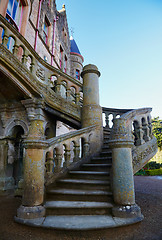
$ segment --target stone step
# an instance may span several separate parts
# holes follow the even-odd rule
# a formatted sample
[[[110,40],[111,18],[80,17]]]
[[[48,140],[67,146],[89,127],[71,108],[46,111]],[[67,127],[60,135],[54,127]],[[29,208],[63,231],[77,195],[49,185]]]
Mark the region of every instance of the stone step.
[[[91,230],[107,228],[111,228],[119,226],[121,226],[115,222],[112,216],[108,216],[96,215],[91,216],[87,215],[81,215],[69,216],[63,215],[65,216],[47,216],[42,224],[43,227],[48,228],[63,230]]]
[[[87,163],[85,164],[83,164],[82,167],[100,167],[107,168],[112,166],[112,164],[102,164],[101,162],[101,164]]]
[[[87,171],[85,170],[90,171],[103,171],[104,170],[109,171],[112,165],[113,164],[98,163],[86,163],[88,164],[84,164],[81,166],[81,170]]]
[[[100,156],[104,156],[111,157],[112,153],[109,149],[108,151],[104,150],[106,151],[101,151],[100,154]]]
[[[135,218],[131,217],[132,218],[121,218],[113,217],[109,215],[63,215],[59,216],[49,216],[40,218],[28,219],[23,219],[16,217],[14,218],[16,222],[30,226],[37,227],[41,227],[49,229],[64,230],[72,231],[73,230],[82,231],[91,230],[104,229],[125,226],[139,222],[143,220],[143,216]]]
[[[56,184],[57,184],[58,188],[59,186],[63,186],[67,188],[80,189],[88,189],[86,190],[90,189],[103,190],[110,190],[110,181],[98,180],[79,179],[74,179],[64,178],[66,179],[61,179],[57,180]]]
[[[77,178],[81,179],[79,178],[83,179],[81,178],[90,179],[95,179],[93,180],[98,179],[109,179],[110,172],[109,174],[109,172],[97,171],[81,171],[77,170],[79,171],[71,171],[69,172],[69,176],[73,178]]]
[[[108,164],[112,162],[112,157],[110,156],[106,157],[108,156],[104,157],[106,156],[102,157],[104,156],[95,156],[97,157],[93,157],[90,162],[90,163],[94,163],[99,164],[97,163],[101,164],[99,163]]]
[[[109,134],[105,134],[103,138],[105,139],[103,140],[109,140],[110,136]]]
[[[102,151],[110,151],[110,149],[107,142],[105,142],[105,143],[102,147]]]
[[[47,201],[45,204],[46,212],[46,216],[51,215],[92,215],[97,215],[95,214],[102,215],[109,214],[111,213],[111,209],[113,206],[113,204],[105,202],[94,202],[76,201]]]
[[[103,132],[103,136],[110,136],[110,130],[106,131]]]
[[[112,202],[112,192],[107,191],[103,190],[89,190],[67,189],[60,188],[58,189],[52,189],[47,191],[46,198],[48,200],[64,200],[66,199],[68,201],[87,201],[108,202]]]

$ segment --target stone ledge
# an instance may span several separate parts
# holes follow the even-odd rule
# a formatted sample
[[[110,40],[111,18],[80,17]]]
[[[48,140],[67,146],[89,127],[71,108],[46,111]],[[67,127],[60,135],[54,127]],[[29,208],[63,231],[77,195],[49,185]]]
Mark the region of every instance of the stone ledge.
[[[74,216],[49,216],[45,218],[29,219],[23,219],[16,217],[14,219],[16,222],[30,226],[37,227],[41,227],[50,229],[67,230],[77,230],[79,231],[101,229],[113,228],[118,227],[130,225],[142,221],[144,217],[143,216],[139,217],[131,218],[120,218],[109,216],[99,216],[101,215],[87,216],[89,215],[81,216],[76,215]]]

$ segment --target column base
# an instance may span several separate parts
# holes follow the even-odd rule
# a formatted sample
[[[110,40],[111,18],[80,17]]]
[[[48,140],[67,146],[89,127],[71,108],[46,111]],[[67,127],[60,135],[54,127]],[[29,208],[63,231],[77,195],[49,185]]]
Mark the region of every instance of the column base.
[[[31,207],[23,206],[21,205],[17,210],[17,218],[24,219],[29,219],[42,218],[45,214],[45,208],[42,206],[37,206]]]
[[[114,217],[125,218],[129,218],[142,217],[141,211],[140,207],[136,204],[132,204],[134,205],[117,206],[116,205],[113,209],[112,207],[112,213]]]

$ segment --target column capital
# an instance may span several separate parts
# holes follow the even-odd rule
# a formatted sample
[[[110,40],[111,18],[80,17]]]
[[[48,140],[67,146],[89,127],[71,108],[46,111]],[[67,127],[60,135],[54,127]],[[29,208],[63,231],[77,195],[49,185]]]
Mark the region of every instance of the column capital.
[[[44,106],[44,101],[41,99],[25,99],[27,100],[22,100],[21,102],[24,106],[26,109],[28,117],[30,121],[32,120],[41,119],[39,120],[44,120],[43,110]]]
[[[113,120],[113,124],[114,124],[110,135],[109,144],[111,148],[131,148],[133,145],[134,144],[133,135],[131,131],[130,127],[126,120],[121,118],[118,118]]]
[[[96,66],[92,64],[87,64],[89,65],[84,66],[83,70],[81,74],[82,79],[84,75],[88,73],[94,73],[98,75],[99,78],[101,75],[101,74],[98,69],[97,66]]]

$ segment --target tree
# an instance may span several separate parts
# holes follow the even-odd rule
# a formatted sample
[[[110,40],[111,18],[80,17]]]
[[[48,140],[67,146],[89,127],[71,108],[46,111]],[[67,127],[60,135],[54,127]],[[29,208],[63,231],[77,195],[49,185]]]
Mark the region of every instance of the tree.
[[[155,117],[157,118],[152,119],[152,130],[154,135],[157,139],[157,143],[159,148],[162,149],[162,120],[159,119],[159,117]]]

